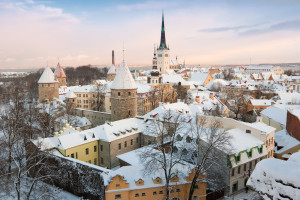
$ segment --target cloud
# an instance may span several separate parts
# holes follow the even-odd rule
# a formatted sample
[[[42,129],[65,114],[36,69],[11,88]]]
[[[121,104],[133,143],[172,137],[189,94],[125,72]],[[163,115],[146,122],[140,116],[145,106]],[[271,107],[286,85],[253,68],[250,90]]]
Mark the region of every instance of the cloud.
[[[263,28],[257,28],[248,30],[240,33],[242,35],[255,35],[260,34],[273,32],[278,31],[299,31],[300,29],[300,19],[295,19],[293,20],[289,20],[273,24]]]
[[[199,32],[215,32],[232,31],[239,31],[251,28],[256,27],[262,24],[254,24],[252,25],[247,25],[231,26],[218,27],[212,28],[200,29]]]
[[[5,62],[9,63],[10,62],[14,62],[16,60],[13,58],[7,58],[6,57]]]
[[[178,4],[174,1],[173,2],[161,1],[146,1],[142,3],[128,4],[121,4],[116,6],[116,9],[122,11],[126,11],[131,12],[129,11],[144,10],[161,9],[168,7],[174,6]]]

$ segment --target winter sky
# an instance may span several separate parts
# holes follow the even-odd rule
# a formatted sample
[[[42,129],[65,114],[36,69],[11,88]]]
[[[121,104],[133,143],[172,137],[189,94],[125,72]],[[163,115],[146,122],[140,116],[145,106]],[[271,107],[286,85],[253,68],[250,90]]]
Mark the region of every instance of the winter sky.
[[[111,50],[115,49],[116,63],[120,63],[122,57],[123,41],[126,49],[125,58],[129,65],[142,64],[150,65],[153,55],[153,45],[159,43],[162,9],[165,14],[166,40],[170,47],[171,55],[174,60],[176,55],[181,63],[185,59],[187,64],[249,64],[251,56],[253,63],[300,62],[300,0],[179,0],[172,0],[168,1],[158,0],[96,0],[83,1],[75,0],[29,0],[25,1],[9,0],[0,0],[0,68],[17,68],[44,67],[48,61],[50,66],[56,65],[58,58],[63,66],[76,66],[86,64],[111,64]]]

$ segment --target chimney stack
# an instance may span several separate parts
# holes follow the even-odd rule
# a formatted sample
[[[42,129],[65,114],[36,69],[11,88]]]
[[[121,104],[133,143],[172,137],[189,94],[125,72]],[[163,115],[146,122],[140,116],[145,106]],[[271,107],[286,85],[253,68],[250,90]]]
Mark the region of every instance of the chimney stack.
[[[112,65],[115,65],[114,50],[112,50]]]

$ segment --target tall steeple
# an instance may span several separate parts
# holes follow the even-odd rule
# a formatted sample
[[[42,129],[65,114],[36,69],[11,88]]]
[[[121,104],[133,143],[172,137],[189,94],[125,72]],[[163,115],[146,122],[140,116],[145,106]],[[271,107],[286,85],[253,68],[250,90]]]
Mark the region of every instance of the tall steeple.
[[[161,37],[159,49],[168,49],[167,45],[166,44],[165,32],[164,21],[164,13],[162,13],[162,22],[161,33]]]
[[[164,13],[162,13],[162,19],[161,36],[160,45],[157,49],[157,69],[158,69],[160,73],[165,74],[170,68],[169,64],[170,62],[170,50],[167,45],[166,42],[165,34],[164,17]]]

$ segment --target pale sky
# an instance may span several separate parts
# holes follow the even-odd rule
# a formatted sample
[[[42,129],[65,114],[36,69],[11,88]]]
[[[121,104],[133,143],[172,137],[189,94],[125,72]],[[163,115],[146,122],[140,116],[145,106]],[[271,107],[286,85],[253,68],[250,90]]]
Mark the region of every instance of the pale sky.
[[[28,0],[24,1],[12,0],[0,0],[0,68],[42,68],[48,62],[50,66],[56,66],[59,57],[62,66],[77,66],[87,64],[98,65],[111,64],[111,50],[115,50],[117,65],[122,59],[123,42],[126,50],[125,59],[129,65],[151,65],[154,44],[158,44],[160,39],[161,14],[163,9],[165,14],[165,20],[166,40],[169,45],[172,59],[178,56],[179,63],[185,60],[187,64],[209,65],[214,64],[249,64],[251,56],[253,63],[300,62],[300,0],[294,0],[181,0],[172,0],[168,1],[158,0],[129,0],[96,1],[62,0]]]

